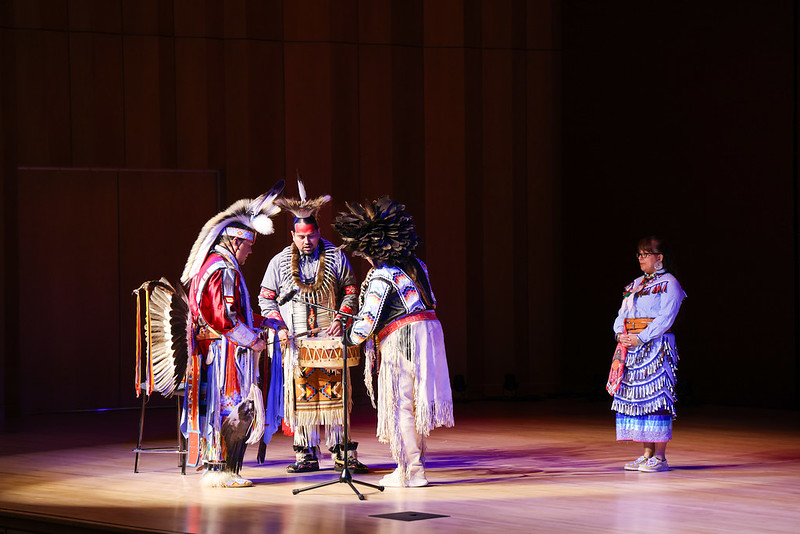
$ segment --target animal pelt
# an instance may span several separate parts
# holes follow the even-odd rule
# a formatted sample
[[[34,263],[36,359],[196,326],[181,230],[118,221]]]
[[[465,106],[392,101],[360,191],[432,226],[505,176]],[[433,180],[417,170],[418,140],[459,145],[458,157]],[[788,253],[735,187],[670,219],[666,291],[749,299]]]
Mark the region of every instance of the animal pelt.
[[[260,391],[256,385],[252,385],[248,397],[242,400],[224,420],[221,427],[221,436],[225,443],[226,449],[226,470],[238,474],[241,468],[247,444],[257,443],[263,435],[264,423],[264,409]]]
[[[331,200],[330,196],[326,195],[311,199],[306,199],[306,191],[301,174],[297,170],[297,178],[299,199],[281,198],[274,202],[283,209],[292,213],[297,218],[301,218],[315,217],[318,211]]]
[[[283,198],[276,200],[276,204],[287,211],[291,212],[296,218],[306,218],[311,216],[315,216],[319,209],[331,200],[330,195],[326,195],[305,201]]]
[[[280,212],[280,208],[275,202],[276,197],[283,191],[285,180],[280,180],[271,190],[255,199],[241,199],[213,217],[204,225],[193,245],[181,277],[181,282],[187,285],[199,271],[209,252],[223,229],[233,223],[237,222],[265,236],[274,232],[273,224],[270,218]]]
[[[233,488],[250,487],[253,485],[252,481],[243,478],[234,472],[226,470],[224,471],[219,471],[207,470],[203,475],[201,483],[203,487],[218,487]]]
[[[238,474],[227,470],[225,471],[204,471],[202,479],[202,485],[205,487],[225,487],[231,481],[238,478]]]

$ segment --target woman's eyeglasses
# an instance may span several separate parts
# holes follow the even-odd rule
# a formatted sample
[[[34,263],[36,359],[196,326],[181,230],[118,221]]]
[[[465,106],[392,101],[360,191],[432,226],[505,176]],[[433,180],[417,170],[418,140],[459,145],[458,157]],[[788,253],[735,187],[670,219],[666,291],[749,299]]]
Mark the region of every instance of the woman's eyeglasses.
[[[643,258],[641,257],[646,257],[650,255],[655,255],[662,254],[659,252],[637,252],[636,254],[636,258],[639,259]]]

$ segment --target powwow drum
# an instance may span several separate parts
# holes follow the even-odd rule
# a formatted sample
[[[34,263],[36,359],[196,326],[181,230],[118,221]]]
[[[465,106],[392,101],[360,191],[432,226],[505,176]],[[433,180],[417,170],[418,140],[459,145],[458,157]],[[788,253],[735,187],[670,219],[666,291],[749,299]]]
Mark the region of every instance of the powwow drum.
[[[318,337],[314,338],[302,338],[297,340],[297,344],[299,352],[298,363],[301,367],[332,368],[341,368],[343,363],[343,344],[340,337]],[[347,350],[347,366],[351,367],[358,366],[360,359],[360,346],[349,346]]]

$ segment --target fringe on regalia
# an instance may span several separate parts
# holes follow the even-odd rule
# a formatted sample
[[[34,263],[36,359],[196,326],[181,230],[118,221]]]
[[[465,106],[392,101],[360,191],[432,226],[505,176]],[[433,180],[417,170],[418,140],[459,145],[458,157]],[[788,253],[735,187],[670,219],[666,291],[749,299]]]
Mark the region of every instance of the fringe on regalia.
[[[668,410],[675,417],[676,392],[675,394],[677,366],[679,358],[673,334],[666,334],[647,343],[640,350],[628,351],[625,373],[612,404],[612,411],[631,416],[640,416]]]

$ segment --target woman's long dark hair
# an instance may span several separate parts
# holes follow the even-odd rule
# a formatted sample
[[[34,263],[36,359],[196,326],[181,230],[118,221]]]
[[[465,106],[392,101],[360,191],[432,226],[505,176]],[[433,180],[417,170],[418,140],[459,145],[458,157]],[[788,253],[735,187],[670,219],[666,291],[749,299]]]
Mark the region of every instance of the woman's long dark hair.
[[[433,308],[433,302],[432,291],[428,279],[417,258],[411,255],[402,265],[398,265],[403,271],[410,276],[420,292],[420,296],[427,310]]]

